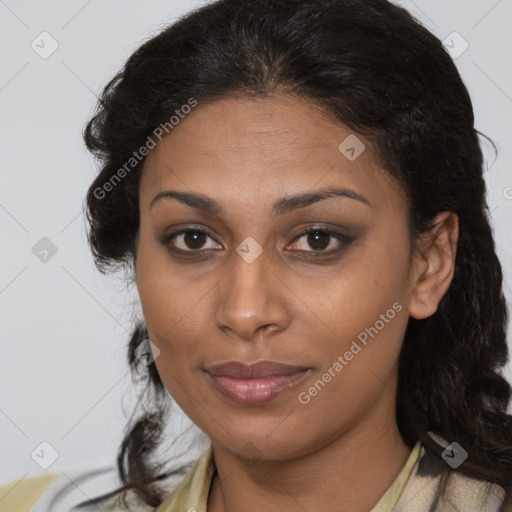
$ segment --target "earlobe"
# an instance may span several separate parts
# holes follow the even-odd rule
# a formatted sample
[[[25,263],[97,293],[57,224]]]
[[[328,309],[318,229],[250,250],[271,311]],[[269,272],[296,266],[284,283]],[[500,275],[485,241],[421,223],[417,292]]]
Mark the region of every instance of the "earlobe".
[[[434,219],[433,226],[424,236],[416,249],[417,253],[414,259],[414,279],[409,308],[409,315],[416,319],[423,319],[432,315],[437,311],[439,303],[449,288],[454,275],[456,255],[459,232],[458,216],[454,212],[446,211],[438,214]]]

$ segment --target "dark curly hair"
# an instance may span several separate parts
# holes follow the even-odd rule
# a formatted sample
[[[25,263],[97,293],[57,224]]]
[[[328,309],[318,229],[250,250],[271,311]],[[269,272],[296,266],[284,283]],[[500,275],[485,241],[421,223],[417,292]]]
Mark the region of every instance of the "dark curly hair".
[[[419,439],[430,453],[439,458],[443,449],[428,436],[430,431],[461,444],[471,455],[456,471],[501,485],[506,491],[504,509],[512,502],[512,417],[506,413],[512,389],[500,372],[509,357],[506,338],[507,313],[501,265],[495,250],[483,174],[484,161],[470,97],[456,67],[440,41],[404,9],[384,0],[219,0],[196,9],[142,44],[104,89],[96,110],[84,129],[84,142],[100,163],[101,171],[89,188],[85,203],[89,242],[98,269],[102,274],[125,268],[132,276],[136,260],[135,241],[139,226],[138,184],[144,158],[126,169],[126,162],[174,113],[193,98],[199,105],[222,98],[289,94],[320,105],[351,130],[369,139],[381,164],[403,187],[409,204],[409,223],[412,247],[440,211],[454,211],[459,217],[459,235],[453,280],[434,315],[420,321],[410,317],[400,355],[397,400],[397,422],[401,434],[410,447]],[[168,397],[155,365],[143,366],[133,352],[148,335],[142,319],[136,325],[128,346],[129,365],[153,392],[149,406],[127,429],[116,461],[123,486],[109,495],[131,491],[145,504],[156,507],[166,498],[157,483],[172,473],[160,473],[161,466],[153,461],[166,423]],[[445,484],[455,471],[444,465],[442,480]],[[118,182],[111,181],[123,166],[125,170]]]

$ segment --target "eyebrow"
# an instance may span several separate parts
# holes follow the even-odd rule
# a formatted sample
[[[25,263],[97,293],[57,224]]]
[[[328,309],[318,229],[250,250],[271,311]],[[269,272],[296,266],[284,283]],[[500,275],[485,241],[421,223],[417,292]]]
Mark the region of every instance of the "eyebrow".
[[[352,190],[341,187],[331,186],[316,191],[283,197],[274,203],[271,211],[273,216],[282,216],[293,211],[333,197],[339,197],[352,199],[372,207],[368,199]],[[170,190],[166,190],[157,194],[151,202],[149,208],[151,209],[156,202],[164,198],[176,199],[182,203],[208,214],[217,215],[223,215],[224,211],[221,205],[215,200],[205,195],[182,191]]]

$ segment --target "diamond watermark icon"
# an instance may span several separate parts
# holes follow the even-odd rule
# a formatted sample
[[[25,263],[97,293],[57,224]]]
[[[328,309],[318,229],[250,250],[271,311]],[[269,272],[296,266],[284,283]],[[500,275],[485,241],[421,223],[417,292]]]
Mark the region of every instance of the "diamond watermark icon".
[[[43,59],[47,59],[58,49],[59,45],[57,41],[47,32],[43,30],[31,43],[31,48]]]
[[[247,442],[241,449],[239,454],[246,459],[245,464],[248,467],[252,467],[257,461],[261,456],[261,452],[252,442]]]
[[[443,41],[443,45],[453,59],[459,58],[469,47],[469,43],[464,39],[460,33],[454,31]]]
[[[468,453],[456,442],[453,442],[447,446],[441,455],[444,460],[454,469],[458,468],[468,457]]]
[[[355,135],[351,134],[342,141],[338,148],[341,153],[350,161],[354,161],[365,151],[366,147],[364,143]]]
[[[160,354],[159,348],[149,339],[145,339],[143,342],[138,345],[134,352],[136,357],[146,366],[148,366],[154,362],[156,358],[158,358]]]
[[[50,261],[57,252],[57,247],[48,237],[42,237],[32,248],[32,252],[42,263],[46,263]]]
[[[236,251],[247,263],[251,263],[255,261],[259,257],[263,251],[263,249],[254,238],[250,237],[246,237],[243,241],[236,249]]]
[[[43,441],[33,450],[31,454],[31,458],[43,469],[48,469],[57,459],[59,455],[57,451],[53,447],[49,442]]]

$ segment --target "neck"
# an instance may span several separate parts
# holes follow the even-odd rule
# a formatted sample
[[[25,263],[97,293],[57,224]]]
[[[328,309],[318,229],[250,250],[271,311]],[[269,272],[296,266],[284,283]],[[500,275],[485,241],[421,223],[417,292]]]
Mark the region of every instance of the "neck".
[[[207,507],[208,512],[233,512],[242,510],[246,512],[275,511],[301,512],[305,510],[351,512],[367,512],[373,508],[399,474],[411,452],[411,448],[407,446],[400,435],[394,418],[386,420],[385,412],[389,418],[389,403],[381,403],[363,420],[337,438],[305,456],[282,461],[269,461],[261,460],[249,467],[222,447],[212,442],[217,472],[212,484]]]

